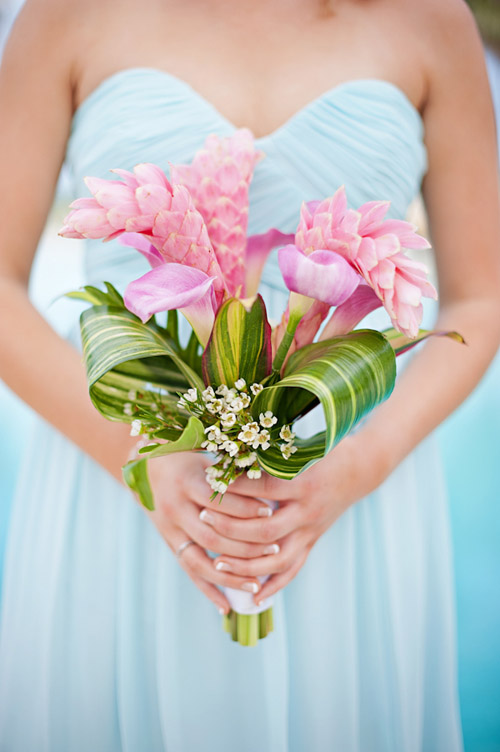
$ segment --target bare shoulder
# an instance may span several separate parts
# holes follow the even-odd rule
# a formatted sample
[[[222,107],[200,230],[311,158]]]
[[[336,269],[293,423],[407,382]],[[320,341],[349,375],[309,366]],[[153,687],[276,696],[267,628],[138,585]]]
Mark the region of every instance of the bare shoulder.
[[[442,79],[450,83],[450,79],[469,68],[474,74],[474,68],[483,68],[483,47],[474,17],[465,0],[419,0],[418,5],[417,31],[421,51],[425,58],[431,82]]]

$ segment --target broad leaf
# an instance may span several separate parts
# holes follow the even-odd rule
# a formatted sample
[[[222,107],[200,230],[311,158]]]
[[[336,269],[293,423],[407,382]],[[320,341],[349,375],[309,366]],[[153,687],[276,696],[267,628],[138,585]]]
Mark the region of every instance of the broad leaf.
[[[258,295],[249,312],[239,300],[231,298],[219,309],[210,338],[202,358],[203,375],[205,383],[213,386],[224,384],[231,386],[240,378],[244,378],[248,384],[262,381],[271,371],[271,331],[262,297]]]
[[[395,352],[396,356],[400,355],[411,349],[420,342],[432,336],[448,337],[462,344],[466,344],[464,338],[458,332],[452,331],[443,331],[419,330],[418,335],[414,338],[410,338],[404,334],[393,328],[382,331],[383,335],[387,338]]]
[[[358,330],[349,334],[303,347],[289,358],[281,381],[265,388],[254,400],[253,412],[256,417],[262,412],[269,410],[280,416],[280,423],[291,423],[318,401],[322,405],[326,422],[326,430],[307,440],[296,440],[297,452],[285,461],[278,450],[259,451],[259,461],[263,468],[273,475],[284,478],[293,477],[330,451],[369,411],[389,397],[394,386],[396,373],[394,352],[386,338],[378,332],[371,330]]]
[[[147,455],[147,457],[129,462],[123,468],[123,476],[126,483],[133,491],[137,493],[142,504],[149,510],[154,510],[154,500],[148,476],[147,465],[147,460],[173,453],[193,450],[200,447],[205,438],[203,425],[198,418],[192,416],[181,434],[177,440],[157,445],[153,447],[146,447],[139,452]]]
[[[124,421],[123,404],[129,400],[127,395],[130,390],[144,393],[145,387],[153,392],[161,390],[163,402],[168,404],[174,414],[179,412],[176,407],[177,398],[176,393],[192,386],[203,389],[203,380],[182,359],[175,345],[164,330],[151,321],[145,324],[124,308],[95,305],[83,312],[81,319],[82,342],[90,394],[93,403],[107,418]],[[174,392],[170,397],[166,392]]]

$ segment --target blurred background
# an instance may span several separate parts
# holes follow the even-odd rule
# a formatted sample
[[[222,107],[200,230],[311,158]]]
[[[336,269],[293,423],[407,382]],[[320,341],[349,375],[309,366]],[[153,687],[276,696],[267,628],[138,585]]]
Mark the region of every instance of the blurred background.
[[[458,628],[459,690],[466,752],[500,752],[500,398],[500,352],[479,387],[468,399],[438,430],[445,466],[448,489],[455,561]],[[80,244],[58,238],[57,232],[70,200],[69,183],[63,171],[59,183],[56,199],[37,253],[30,284],[30,293],[34,303],[56,328],[64,318],[64,308],[71,302],[62,300],[54,301],[58,296],[82,283]],[[0,607],[1,603],[2,556],[7,532],[14,485],[24,440],[28,432],[33,413],[0,382],[0,430],[10,439],[2,443],[4,450],[0,457]],[[500,124],[500,0],[469,0],[483,36],[493,98]],[[18,0],[0,0],[0,53],[15,15],[23,3]],[[418,203],[412,208],[423,225],[422,208]]]

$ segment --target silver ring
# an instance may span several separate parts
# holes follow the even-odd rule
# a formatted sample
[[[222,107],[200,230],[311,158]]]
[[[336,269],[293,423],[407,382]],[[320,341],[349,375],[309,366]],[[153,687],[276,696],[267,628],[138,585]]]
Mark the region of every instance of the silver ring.
[[[178,548],[175,553],[176,558],[179,559],[186,548],[195,543],[193,540],[187,540],[182,543]]]

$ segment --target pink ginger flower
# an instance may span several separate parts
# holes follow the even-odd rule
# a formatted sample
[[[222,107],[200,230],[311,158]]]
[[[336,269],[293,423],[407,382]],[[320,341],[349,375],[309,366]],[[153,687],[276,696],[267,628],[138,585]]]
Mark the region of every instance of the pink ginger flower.
[[[239,129],[230,137],[220,138],[213,134],[207,138],[203,149],[198,151],[190,165],[171,165],[172,181],[187,187],[194,200],[196,207],[205,221],[210,239],[225,280],[230,295],[237,295],[244,289],[245,277],[245,251],[247,239],[249,188],[255,164],[262,156],[261,152],[256,151],[252,134],[248,129]]]
[[[140,233],[158,252],[164,262],[180,263],[200,270],[210,277],[215,277],[213,284],[217,299],[221,302],[225,289],[224,280],[202,216],[197,210],[187,189],[180,185],[171,185],[163,171],[153,164],[138,164],[132,172],[119,169],[113,170],[122,180],[108,180],[92,177],[85,178],[85,183],[94,197],[78,199],[71,204],[72,211],[66,217],[60,235],[73,238],[101,238],[109,240],[123,233]],[[138,243],[135,247],[152,261],[152,252],[146,253],[144,243]]]
[[[421,296],[437,298],[436,290],[428,280],[426,266],[405,256],[404,249],[422,249],[431,247],[426,239],[417,234],[413,225],[403,220],[383,219],[389,207],[388,201],[377,201],[366,203],[356,211],[348,209],[344,187],[340,187],[333,197],[320,202],[311,202],[302,206],[300,220],[294,243],[307,255],[317,250],[327,249],[340,254],[358,271],[374,291],[388,312],[394,327],[410,337],[416,337],[422,316]],[[368,306],[366,313],[373,309],[373,300],[367,300]],[[362,307],[359,307],[360,321],[363,316]]]

